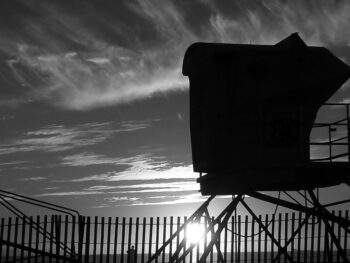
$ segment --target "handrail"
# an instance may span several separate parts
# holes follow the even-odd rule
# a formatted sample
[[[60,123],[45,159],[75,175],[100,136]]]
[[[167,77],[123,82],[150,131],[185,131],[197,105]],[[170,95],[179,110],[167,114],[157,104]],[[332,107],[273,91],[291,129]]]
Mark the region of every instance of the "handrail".
[[[314,158],[312,159],[310,155],[310,161],[314,162],[321,161],[327,161],[332,162],[332,160],[338,159],[342,157],[348,156],[347,162],[350,162],[350,130],[350,103],[341,103],[329,102],[331,103],[326,103],[321,107],[328,106],[339,106],[344,107],[345,113],[344,115],[347,117],[343,117],[339,120],[326,123],[322,122],[317,122],[313,124],[313,129],[322,128],[328,128],[328,141],[327,139],[320,141],[310,141],[309,146],[328,146],[328,157],[320,158]],[[336,127],[346,127],[346,135],[338,138],[333,139],[332,133],[336,132]],[[335,155],[333,152],[333,146],[347,146],[347,151],[345,152],[339,153],[339,150]]]

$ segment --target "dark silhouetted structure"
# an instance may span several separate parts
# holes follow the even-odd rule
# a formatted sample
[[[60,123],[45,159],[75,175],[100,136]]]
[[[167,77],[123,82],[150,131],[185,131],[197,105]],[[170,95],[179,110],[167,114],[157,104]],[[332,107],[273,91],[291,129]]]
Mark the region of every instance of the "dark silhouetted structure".
[[[220,235],[238,205],[242,205],[258,224],[260,231],[270,238],[278,250],[271,262],[280,262],[282,253],[287,261],[294,262],[292,244],[295,237],[303,231],[307,232],[308,221],[311,217],[323,223],[325,231],[324,254],[327,262],[333,262],[332,248],[334,244],[339,253],[338,261],[350,262],[343,242],[335,234],[335,229],[342,229],[350,236],[350,220],[326,210],[333,206],[350,202],[349,199],[321,205],[318,188],[344,183],[350,184],[350,132],[350,105],[342,104],[346,109],[346,117],[335,122],[314,124],[319,109],[341,86],[350,76],[350,68],[323,47],[308,47],[296,33],[274,45],[256,45],[201,43],[192,44],[186,52],[183,65],[183,74],[189,77],[190,85],[190,124],[194,172],[199,172],[200,193],[210,196],[187,220],[180,229],[167,240],[147,262],[155,261],[159,254],[175,241],[179,239],[187,224],[197,222],[204,216],[207,222],[206,233],[210,233],[210,241],[204,242],[203,253],[197,262],[205,263],[208,256],[216,247],[219,262],[226,262],[219,245]],[[302,213],[304,218],[283,242],[274,235],[274,226],[258,217],[244,199],[245,195],[263,201],[280,206]],[[232,201],[217,217],[211,218],[207,208],[216,195],[232,195]],[[196,245],[192,245],[186,248],[186,238],[183,238],[175,252],[171,253],[170,262],[183,262],[191,253]],[[310,142],[310,134],[313,127],[328,127],[328,142]],[[329,146],[329,157],[310,160],[310,145]],[[335,130],[335,126],[347,127],[346,135],[333,139],[331,133]],[[347,153],[332,154],[332,145],[347,147]],[[277,198],[273,193],[259,191],[279,191]],[[348,157],[347,161],[339,162],[339,157]]]
[[[296,33],[274,45],[257,45],[198,43],[191,45],[186,52],[183,65],[183,74],[188,76],[190,81],[190,122],[194,171],[206,174],[198,179],[202,195],[243,193],[249,191],[274,190],[292,190],[309,189],[343,183],[349,167],[348,163],[310,163],[309,136],[319,108],[331,97],[350,76],[350,68],[323,47],[308,47]]]

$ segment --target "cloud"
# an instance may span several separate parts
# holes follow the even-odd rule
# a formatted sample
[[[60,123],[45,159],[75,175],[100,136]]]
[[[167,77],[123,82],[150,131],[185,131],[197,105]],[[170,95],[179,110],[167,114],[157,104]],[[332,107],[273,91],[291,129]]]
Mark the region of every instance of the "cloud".
[[[192,203],[198,203],[203,202],[208,198],[203,196],[202,196],[199,194],[191,194],[189,195],[183,195],[172,200],[155,202],[141,202],[131,203],[130,206],[138,206],[143,205],[141,206],[158,205],[168,205]]]
[[[94,191],[96,192],[88,191],[72,191],[70,192],[56,192],[44,193],[36,195],[38,197],[56,196],[77,196],[94,195],[100,195],[105,194],[104,192],[100,192]]]
[[[189,182],[183,181],[178,181],[174,182],[168,182],[146,183],[138,183],[130,185],[117,185],[113,186],[107,185],[102,185],[92,186],[84,190],[87,191],[98,191],[119,190],[117,191],[113,191],[108,193],[114,194],[123,193],[121,194],[131,193],[135,194],[136,193],[141,193],[164,192],[179,192],[194,191],[198,191],[198,185],[193,181]]]
[[[94,122],[80,124],[70,127],[63,125],[48,125],[37,130],[29,131],[10,142],[6,144],[0,144],[0,155],[11,154],[21,152],[39,151],[46,152],[58,152],[86,146],[91,146],[105,141],[117,133],[124,132],[129,132],[147,128],[151,126],[154,122],[160,119],[149,120],[137,121],[124,121],[119,123],[105,122],[100,123]],[[88,165],[86,163],[94,158],[95,162],[98,156],[90,156],[86,153],[64,157],[62,162],[66,165],[75,166]],[[79,161],[81,157],[84,157],[85,163]],[[106,163],[106,161],[98,161],[101,163]]]
[[[20,2],[34,12],[40,14],[39,18],[33,19],[27,15],[18,16],[22,19],[13,25],[20,25],[12,36],[3,40],[2,50],[7,54],[11,54],[8,64],[19,85],[27,87],[21,98],[9,98],[8,101],[16,104],[28,101],[46,100],[60,108],[82,110],[131,102],[137,100],[150,98],[156,94],[188,89],[188,80],[181,75],[181,62],[186,49],[191,43],[198,41],[264,44],[274,44],[292,33],[297,31],[310,44],[333,46],[350,46],[350,16],[350,3],[346,1],[268,1],[250,2],[244,1],[224,2],[210,2],[206,1],[196,2],[197,8],[189,10],[180,8],[180,3],[169,1],[137,0],[139,1],[116,2],[110,6],[101,4],[95,6],[90,2],[78,3],[82,13],[74,13],[64,3],[27,5],[24,1]],[[121,9],[125,13],[116,16],[108,15],[112,12],[119,13]],[[205,5],[206,14],[199,14]],[[127,17],[123,22],[120,17]]]
[[[283,38],[294,32],[300,32],[301,35],[308,44],[323,45],[348,45],[350,42],[350,30],[348,26],[350,19],[348,15],[350,11],[350,3],[347,1],[339,1],[336,3],[328,1],[262,1],[258,3],[243,3],[243,1],[237,1],[236,5],[242,7],[235,16],[225,15],[215,4],[211,5],[214,11],[210,19],[211,24],[218,38],[224,42],[231,42],[261,44],[273,44],[279,41]]]
[[[197,178],[197,174],[193,172],[192,165],[186,166],[175,166],[171,167],[171,164],[167,162],[161,157],[150,157],[147,155],[138,155],[133,157],[116,159],[103,158],[98,160],[90,160],[91,155],[87,160],[77,158],[75,161],[70,163],[76,165],[89,165],[94,163],[97,164],[100,162],[121,165],[125,165],[129,167],[120,172],[114,171],[70,180],[70,182],[102,181],[114,182],[123,181],[137,181],[169,179],[193,179]]]

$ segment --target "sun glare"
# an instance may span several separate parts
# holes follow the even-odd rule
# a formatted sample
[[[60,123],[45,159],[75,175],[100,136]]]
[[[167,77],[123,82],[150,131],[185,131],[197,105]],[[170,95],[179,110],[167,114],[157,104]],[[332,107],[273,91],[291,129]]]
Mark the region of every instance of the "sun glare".
[[[205,232],[203,224],[197,223],[189,223],[186,228],[186,237],[187,241],[191,243],[191,244],[195,244],[199,242],[204,235]]]

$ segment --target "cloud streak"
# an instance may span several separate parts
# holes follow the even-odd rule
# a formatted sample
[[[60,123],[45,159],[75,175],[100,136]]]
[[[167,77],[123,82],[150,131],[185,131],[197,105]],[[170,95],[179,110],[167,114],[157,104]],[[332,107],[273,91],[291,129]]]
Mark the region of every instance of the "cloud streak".
[[[103,142],[107,140],[117,133],[136,131],[150,127],[155,122],[160,120],[158,119],[150,120],[136,121],[124,121],[119,123],[107,122],[102,123],[94,122],[75,125],[71,127],[67,127],[66,125],[48,125],[37,130],[29,131],[8,143],[0,144],[0,155],[11,154],[21,152],[39,151],[44,152],[60,152],[82,147],[95,145]],[[63,162],[65,165],[78,166],[88,165],[87,162],[91,161],[93,157],[95,161],[95,164],[98,157],[84,153],[63,158]],[[99,163],[106,163],[106,160],[102,161],[100,159]],[[83,161],[79,161],[81,157],[84,157]]]

